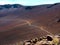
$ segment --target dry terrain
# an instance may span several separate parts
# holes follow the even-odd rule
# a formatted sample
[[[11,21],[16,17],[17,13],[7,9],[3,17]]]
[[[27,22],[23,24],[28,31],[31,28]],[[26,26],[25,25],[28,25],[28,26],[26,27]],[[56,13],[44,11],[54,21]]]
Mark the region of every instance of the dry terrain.
[[[26,40],[31,39],[33,38],[42,36],[50,34],[55,34],[53,35],[58,34],[60,34],[60,3],[56,3],[56,4],[41,5],[36,6],[32,6],[26,7],[28,6],[22,6],[19,8],[13,8],[5,9],[5,8],[1,10],[0,11],[0,44],[9,43],[14,43],[14,42]]]

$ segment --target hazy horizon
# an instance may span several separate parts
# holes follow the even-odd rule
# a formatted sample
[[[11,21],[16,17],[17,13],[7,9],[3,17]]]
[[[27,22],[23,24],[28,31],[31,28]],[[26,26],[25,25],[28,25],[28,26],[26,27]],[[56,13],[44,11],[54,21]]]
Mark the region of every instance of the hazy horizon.
[[[50,4],[59,3],[60,1],[60,0],[49,0],[51,1],[47,0],[0,0],[0,5],[9,4],[19,4],[27,6],[32,6],[37,5]]]

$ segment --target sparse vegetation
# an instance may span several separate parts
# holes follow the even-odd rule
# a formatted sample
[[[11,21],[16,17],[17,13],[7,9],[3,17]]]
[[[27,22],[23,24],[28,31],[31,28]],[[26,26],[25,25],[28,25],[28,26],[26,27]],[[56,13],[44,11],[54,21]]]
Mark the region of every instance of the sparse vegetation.
[[[49,35],[51,36],[46,36],[46,38],[43,38],[43,36],[41,41],[40,39],[42,38],[38,38],[31,41],[30,43],[27,41],[24,42],[24,45],[60,45],[59,43],[60,43],[59,39],[60,40],[58,37],[54,36]],[[60,37],[60,36],[59,35],[59,37]]]

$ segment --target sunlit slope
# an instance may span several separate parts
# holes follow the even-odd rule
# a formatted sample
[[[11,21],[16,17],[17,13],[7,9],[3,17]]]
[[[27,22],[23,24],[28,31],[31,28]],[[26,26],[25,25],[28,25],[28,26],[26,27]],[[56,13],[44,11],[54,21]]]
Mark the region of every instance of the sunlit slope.
[[[53,5],[47,5],[49,6],[45,5],[41,6],[43,5],[40,6],[36,6],[32,8],[28,8],[26,9],[25,7],[17,8],[4,9],[0,11],[0,37],[1,35],[0,39],[2,40],[0,40],[2,43],[7,40],[7,42],[11,42],[12,41],[13,42],[17,40],[22,40],[29,39],[42,36],[42,35],[51,34],[59,34],[60,32],[60,4],[54,4],[56,5],[51,4]]]
[[[47,31],[42,30],[38,27],[34,25],[30,25],[29,23],[24,23],[20,24],[20,23],[17,25],[15,25],[7,29],[7,27],[4,32],[0,32],[0,37],[1,35],[0,40],[2,43],[10,43],[18,41],[25,40],[32,39],[36,37],[40,37],[51,33],[45,32]]]

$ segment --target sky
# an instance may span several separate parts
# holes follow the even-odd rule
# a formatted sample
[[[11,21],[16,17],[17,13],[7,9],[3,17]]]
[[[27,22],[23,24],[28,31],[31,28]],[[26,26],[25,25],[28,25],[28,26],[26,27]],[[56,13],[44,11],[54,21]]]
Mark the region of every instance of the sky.
[[[30,6],[36,5],[47,4],[51,4],[60,2],[60,0],[0,0],[0,5],[9,4],[19,4],[28,6],[32,5]]]

